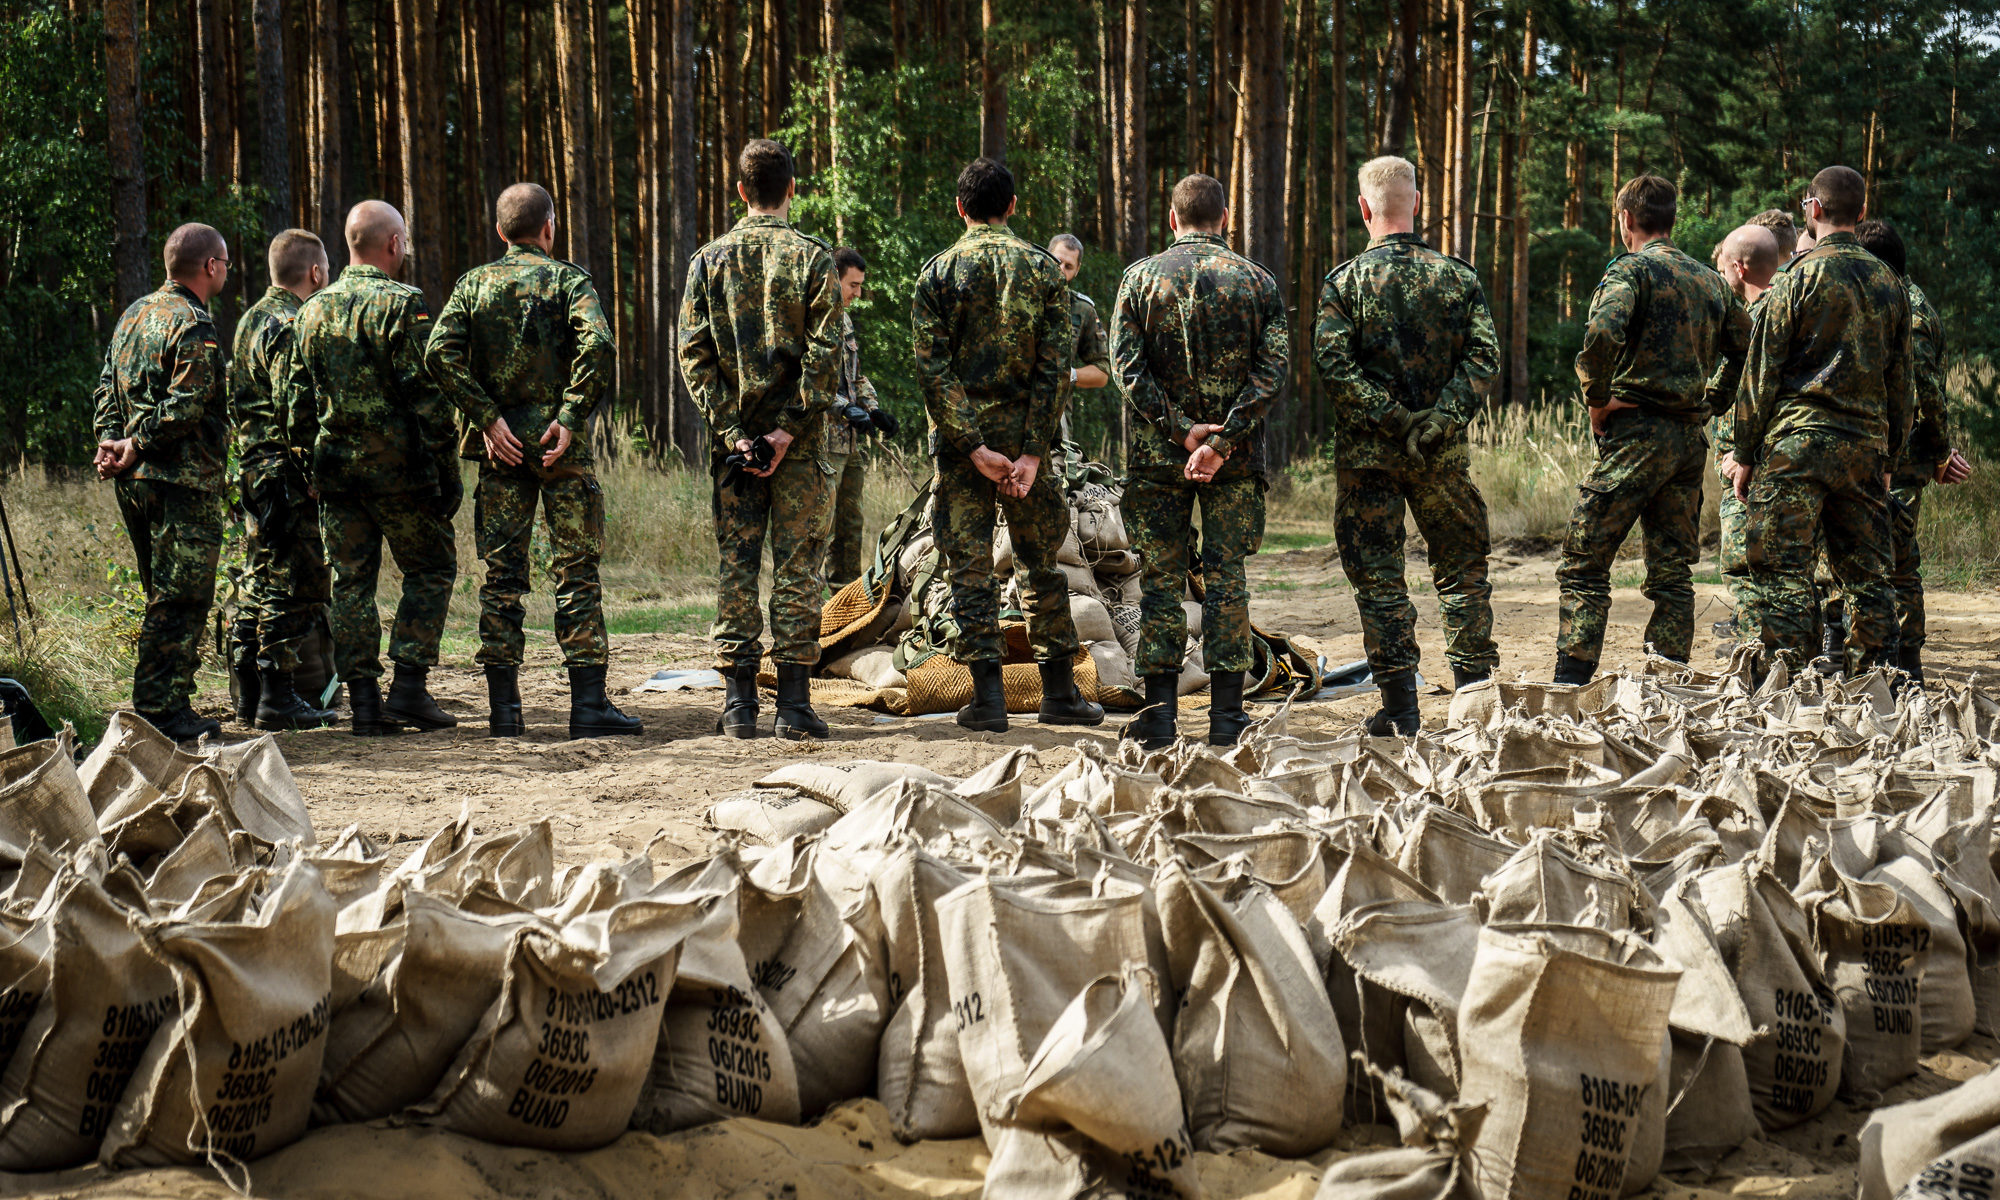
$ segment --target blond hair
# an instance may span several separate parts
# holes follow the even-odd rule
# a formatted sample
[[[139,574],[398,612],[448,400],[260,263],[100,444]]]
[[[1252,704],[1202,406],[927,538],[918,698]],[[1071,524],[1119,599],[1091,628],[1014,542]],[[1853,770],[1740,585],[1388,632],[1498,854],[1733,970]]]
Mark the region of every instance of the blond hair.
[[[273,238],[268,249],[267,260],[271,277],[278,285],[288,287],[304,283],[314,265],[326,266],[328,261],[323,242],[317,235],[304,229],[292,228],[283,231]]]
[[[1358,173],[1358,183],[1360,194],[1376,212],[1391,215],[1413,210],[1418,189],[1414,164],[1401,156],[1382,156],[1370,160],[1361,166]]]

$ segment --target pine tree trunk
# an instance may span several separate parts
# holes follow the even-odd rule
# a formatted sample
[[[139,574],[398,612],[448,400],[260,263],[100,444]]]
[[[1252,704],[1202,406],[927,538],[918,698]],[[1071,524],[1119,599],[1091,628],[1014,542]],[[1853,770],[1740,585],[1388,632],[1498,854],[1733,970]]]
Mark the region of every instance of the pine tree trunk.
[[[618,256],[616,173],[613,167],[611,113],[613,109],[608,20],[608,0],[589,0],[591,19],[591,65],[586,87],[590,100],[591,172],[590,208],[591,258],[596,284],[617,338],[621,325],[621,274]]]
[[[1004,164],[1007,154],[1007,93],[1002,51],[995,29],[995,0],[981,0],[981,49],[980,53],[981,97],[980,107],[981,123],[980,154]]]
[[[224,111],[225,71],[220,5],[223,0],[196,0],[193,9],[195,28],[194,50],[197,68],[197,96],[200,136],[200,166],[202,181],[215,187],[229,178],[229,149]]]
[[[845,69],[845,41],[844,14],[841,0],[826,0],[823,16],[827,74],[826,115],[828,134],[828,166],[838,179],[846,166],[843,150],[840,110]],[[834,228],[836,242],[845,242],[847,234],[846,217],[842,207],[835,207]],[[844,180],[834,185],[844,190]]]
[[[589,0],[560,0],[554,16],[561,110],[561,175],[557,192],[562,218],[558,236],[566,257],[588,270],[595,266],[590,260],[590,177],[591,154],[587,96],[588,43],[590,28]]]
[[[1521,78],[1514,138],[1517,185],[1512,208],[1512,292],[1509,365],[1510,393],[1517,404],[1529,400],[1529,301],[1530,189],[1527,182],[1530,143],[1529,132],[1529,104],[1536,59],[1536,36],[1531,8],[1524,13]]]
[[[673,0],[671,98],[671,175],[674,245],[671,260],[671,306],[675,330],[689,260],[697,249],[699,210],[698,181],[695,151],[696,128],[695,95],[694,7],[697,0]],[[673,431],[673,442],[688,463],[706,463],[702,448],[703,437],[690,393],[676,368]]]
[[[1418,51],[1423,15],[1427,7],[1425,0],[1402,0],[1390,54],[1394,72],[1386,87],[1381,154],[1407,156],[1415,95],[1421,84]]]
[[[1120,209],[1126,224],[1121,250],[1128,263],[1147,254],[1148,213],[1147,122],[1147,88],[1149,59],[1146,0],[1125,0],[1124,117],[1126,124],[1124,165],[1120,181]]]
[[[1331,182],[1329,212],[1331,245],[1328,269],[1347,259],[1347,209],[1349,165],[1348,146],[1346,0],[1330,0],[1333,16],[1331,59]]]
[[[346,32],[343,0],[317,0],[319,43],[315,69],[319,86],[315,102],[321,132],[314,171],[317,181],[317,225],[334,268],[346,265],[344,230],[345,204],[345,168],[342,94],[346,76],[343,50]]]
[[[1473,258],[1476,201],[1475,164],[1471,154],[1472,102],[1474,70],[1472,52],[1472,0],[1456,0],[1456,32],[1452,142],[1453,149],[1452,180],[1454,197],[1452,242],[1453,252],[1471,262]]]
[[[139,88],[135,0],[104,0],[103,10],[113,231],[114,307],[119,314],[150,289],[143,140],[139,114]]]

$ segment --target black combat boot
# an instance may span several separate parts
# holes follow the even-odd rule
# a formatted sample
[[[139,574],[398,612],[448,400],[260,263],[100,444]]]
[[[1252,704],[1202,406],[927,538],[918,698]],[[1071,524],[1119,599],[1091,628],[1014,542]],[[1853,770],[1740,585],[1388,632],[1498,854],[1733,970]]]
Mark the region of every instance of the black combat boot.
[[[427,690],[428,667],[410,665],[398,662],[393,664],[393,678],[390,690],[382,704],[382,712],[385,718],[401,724],[414,726],[425,732],[456,727],[456,719],[441,709]]]
[[[758,736],[759,697],[757,680],[758,668],[756,663],[733,666],[721,672],[725,683],[725,704],[718,722],[718,732],[740,739],[752,739]]]
[[[571,690],[571,708],[568,731],[570,739],[639,734],[644,730],[641,721],[622,712],[608,698],[605,687],[607,667],[600,665],[572,666],[568,668]]]
[[[1418,703],[1414,672],[1406,671],[1379,678],[1377,682],[1382,706],[1368,720],[1366,729],[1371,736],[1412,736],[1421,730],[1421,716]]]
[[[218,721],[200,716],[185,702],[178,710],[166,713],[151,714],[142,712],[138,714],[162,734],[177,744],[195,743],[202,738],[219,736],[222,727]]]
[[[1921,686],[1925,681],[1920,644],[1912,644],[1906,641],[1899,645],[1896,656],[1897,665],[1909,678],[1914,683]]]
[[[349,702],[352,733],[356,736],[383,736],[400,734],[402,730],[398,723],[384,717],[379,678],[369,677],[345,681]]]
[[[336,716],[332,711],[319,709],[300,696],[295,689],[292,672],[269,666],[261,671],[260,696],[255,713],[255,728],[268,731],[315,729],[329,724]]]
[[[1234,746],[1252,721],[1243,708],[1244,672],[1211,672],[1208,744],[1212,746]]]
[[[1842,599],[1836,598],[1826,602],[1822,611],[1821,657],[1829,659],[1836,663],[1844,664],[1846,660],[1846,642],[1847,636],[1845,606]]]
[[[1574,658],[1566,653],[1559,651],[1557,657],[1552,679],[1555,684],[1583,685],[1590,682],[1596,671],[1597,664]]]
[[[1142,749],[1150,751],[1164,749],[1173,745],[1178,738],[1177,723],[1180,674],[1176,671],[1144,676],[1145,708],[1121,730],[1121,738],[1137,741]]]
[[[1452,668],[1454,683],[1454,692],[1463,690],[1473,684],[1485,681],[1491,677],[1491,670],[1486,668],[1468,669],[1459,668],[1455,664]]]
[[[254,619],[237,619],[231,623],[229,638],[230,679],[234,712],[237,723],[247,727],[253,725],[259,711],[261,679],[258,663],[259,645],[258,627]]]
[[[1091,726],[1102,724],[1104,712],[1100,705],[1082,698],[1074,684],[1072,659],[1065,657],[1037,663],[1043,692],[1037,717],[1039,723],[1060,725]]]
[[[972,677],[973,691],[972,702],[958,710],[956,720],[959,725],[969,730],[985,732],[1006,732],[1009,728],[1001,663],[997,660],[978,660],[967,664]]]
[[[810,689],[811,665],[779,662],[776,666],[777,678],[777,705],[773,731],[777,737],[789,740],[822,739],[829,737],[829,728],[812,709]]]
[[[518,664],[505,665],[489,664],[484,669],[489,699],[489,736],[495,738],[524,736],[525,731],[522,704],[518,688]]]

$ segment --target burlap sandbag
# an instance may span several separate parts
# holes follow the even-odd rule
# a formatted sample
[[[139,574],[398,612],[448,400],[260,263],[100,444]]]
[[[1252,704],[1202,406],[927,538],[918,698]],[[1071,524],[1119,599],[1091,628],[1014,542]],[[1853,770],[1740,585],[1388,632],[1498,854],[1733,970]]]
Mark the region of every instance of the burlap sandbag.
[[[1526,846],[1482,882],[1473,902],[1484,923],[1586,925],[1614,932],[1632,929],[1634,912],[1644,910],[1640,887],[1627,875],[1587,864],[1566,851],[1548,831],[1538,831]]]
[[[1921,1051],[1927,1054],[1955,1047],[1972,1035],[1978,1018],[1971,959],[1962,925],[1964,917],[1931,848],[1894,825],[1881,829],[1875,839],[1875,864],[1862,878],[1894,887],[1909,903],[1925,927],[1917,951],[1921,979],[1919,1019]]]
[[[667,1133],[737,1116],[757,1117],[785,1124],[797,1123],[800,1114],[798,1077],[782,1026],[751,978],[738,940],[741,875],[725,863],[709,863],[684,876],[670,877],[653,894],[653,900],[696,908],[701,921],[681,942],[678,972],[660,1015],[657,1043],[631,1116],[632,1126],[654,1133]]]
[[[309,847],[317,843],[308,809],[273,734],[266,734],[248,741],[219,746],[214,752],[214,761],[231,783],[225,810],[232,830],[246,833],[267,847],[295,842]]]
[[[984,1182],[986,1195],[1031,1200],[1076,1200],[1103,1195],[1198,1198],[1201,1192],[1169,1049],[1153,1011],[1157,984],[1149,971],[1134,967],[1121,975],[1108,975],[1087,985],[1055,1019],[1016,1083],[999,1096],[986,1124],[991,1158]]]
[[[716,830],[742,834],[759,842],[773,844],[795,837],[806,836],[825,830],[839,820],[842,810],[790,788],[757,788],[728,795],[709,808],[706,816],[708,824]]]
[[[511,942],[521,927],[545,923],[532,913],[485,915],[465,912],[450,901],[421,892],[410,892],[403,899],[404,936],[400,955],[345,1009],[337,1012],[330,1028],[314,1114],[320,1123],[359,1122],[392,1115],[430,1095],[500,995]]]
[[[1671,1066],[1668,1087],[1670,1096],[1664,1135],[1662,1168],[1669,1171],[1693,1170],[1708,1174],[1732,1151],[1761,1132],[1750,1094],[1742,1048],[1719,1039],[1699,1037],[1673,1030]]]
[[[1944,1093],[1880,1109],[1871,1114],[1859,1135],[1858,1200],[1889,1200],[1893,1197],[1934,1197],[1951,1200],[1990,1196],[2000,1175],[2000,1108],[2000,1070],[1990,1070]]]
[[[146,950],[131,921],[138,914],[113,899],[103,886],[87,879],[64,880],[52,912],[52,948],[48,984],[0,1080],[0,1171],[37,1171],[74,1165],[94,1159],[118,1102],[160,1024],[176,1011],[176,992],[172,973]]]
[[[1441,806],[1425,805],[1404,835],[1396,856],[1398,866],[1438,894],[1444,901],[1456,904],[1470,903],[1482,880],[1508,862],[1518,849],[1485,833],[1468,819]]]
[[[660,899],[639,899],[578,917],[557,931],[535,923],[520,926],[510,938],[500,993],[434,1093],[411,1109],[412,1117],[486,1141],[552,1150],[590,1149],[611,1142],[627,1129],[662,1035],[661,1011],[672,990],[682,943],[700,926],[715,902],[711,898],[673,895]]]
[[[1831,860],[1821,859],[1808,872],[1799,893],[1825,977],[1846,1017],[1846,1037],[1840,1084],[1842,1093],[1867,1100],[1917,1072],[1921,1051],[1921,956],[1930,932],[1909,899],[1887,884],[1866,882],[1846,876]]]
[[[1032,1124],[1025,1130],[1009,1115],[1021,1101],[1036,1053],[1080,995],[1105,976],[1115,981],[1132,968],[1145,969],[1150,955],[1142,896],[1138,888],[1118,887],[1101,896],[1053,894],[988,877],[976,879],[954,890],[938,904],[938,924],[961,1058],[981,1128],[995,1154],[999,1180],[988,1176],[993,1195],[1068,1196],[1055,1181],[1086,1166],[1073,1155],[1042,1143]],[[1164,1121],[1157,1101],[1149,1105],[1128,1105],[1100,1114],[1108,1126],[1131,1125],[1113,1151],[1185,1148],[1183,1124],[1177,1112]],[[1151,1013],[1153,991],[1141,991],[1142,1012],[1158,1037],[1161,1032]]]
[[[1310,1154],[1330,1143],[1340,1130],[1347,1065],[1339,1026],[1303,929],[1271,891],[1245,874],[1216,887],[1201,882],[1176,860],[1159,869],[1155,888],[1174,988],[1182,1000],[1173,1035],[1176,1067],[1196,1147],[1210,1151],[1249,1146],[1286,1157]]]
[[[1703,872],[1693,878],[1693,898],[1698,898],[1754,1026],[1771,1031],[1743,1048],[1744,1067],[1757,1120],[1766,1131],[1784,1130],[1816,1116],[1831,1104],[1840,1085],[1848,1019],[1825,980],[1811,945],[1811,931],[1805,915],[1794,899],[1761,862],[1747,861]]]
[[[857,760],[841,762],[806,761],[787,765],[756,780],[757,788],[792,789],[825,803],[845,814],[876,793],[907,779],[938,787],[950,788],[952,781],[918,764]]]
[[[1652,1099],[1664,1110],[1661,1056],[1677,973],[1633,937],[1577,927],[1514,926],[1483,928],[1459,1016],[1459,1042],[1465,1063],[1460,1099],[1488,1107],[1474,1155],[1477,1178],[1485,1200],[1540,1200],[1561,1195],[1580,1200],[1613,1200],[1648,1181],[1627,1176],[1645,1138],[1647,1100]]]
[[[52,908],[35,913],[0,912],[0,1070],[12,1059],[32,1018],[49,987],[53,955],[54,915]]]
[[[1396,1071],[1381,1071],[1371,1066],[1368,1072],[1377,1079],[1404,1144],[1402,1148],[1360,1154],[1332,1163],[1323,1176],[1314,1200],[1479,1200],[1468,1157],[1485,1116],[1483,1106],[1454,1103],[1405,1079]]]
[[[67,725],[57,736],[0,753],[0,862],[19,863],[30,845],[37,843],[56,851],[89,843],[98,836],[97,823],[74,762],[74,737]]]
[[[873,881],[882,922],[888,969],[890,1014],[880,1040],[877,1094],[888,1109],[897,1138],[904,1140],[966,1136],[978,1130],[977,1115],[961,1058],[938,922],[938,902],[968,878],[963,871],[911,845],[904,845],[891,854]]]
[[[322,1064],[329,1013],[335,906],[311,863],[296,858],[240,919],[147,921],[140,928],[149,952],[172,972],[180,1012],[154,1034],[112,1119],[100,1151],[100,1161],[115,1168],[253,1159],[288,1144],[304,1133]]]
[[[1116,640],[1116,631],[1108,610],[1102,600],[1081,594],[1069,596],[1069,605],[1077,639],[1085,643]]]

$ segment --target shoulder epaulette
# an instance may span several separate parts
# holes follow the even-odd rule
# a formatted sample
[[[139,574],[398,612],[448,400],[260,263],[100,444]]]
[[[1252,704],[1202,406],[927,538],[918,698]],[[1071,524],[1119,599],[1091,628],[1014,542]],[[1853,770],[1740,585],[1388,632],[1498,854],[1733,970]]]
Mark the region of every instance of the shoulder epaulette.
[[[832,254],[832,247],[819,237],[799,229],[795,226],[787,226],[789,231],[799,237]]]
[[[592,278],[590,271],[578,264],[568,260],[555,260],[560,264],[578,272],[588,279]]]
[[[1044,247],[1021,237],[1017,234],[1011,234],[1012,238],[1021,245],[1030,249],[1060,269],[1060,264],[1053,254]]]
[[[1456,254],[1446,254],[1447,257],[1465,267],[1468,271],[1477,272],[1477,268],[1471,263],[1464,258]]]
[[[946,256],[955,248],[955,244],[939,251],[924,263],[918,273],[919,278],[929,271],[933,265]]]
[[[1070,289],[1072,296],[1082,301],[1087,305],[1094,309],[1096,307],[1093,299],[1089,296],[1077,289]]]

